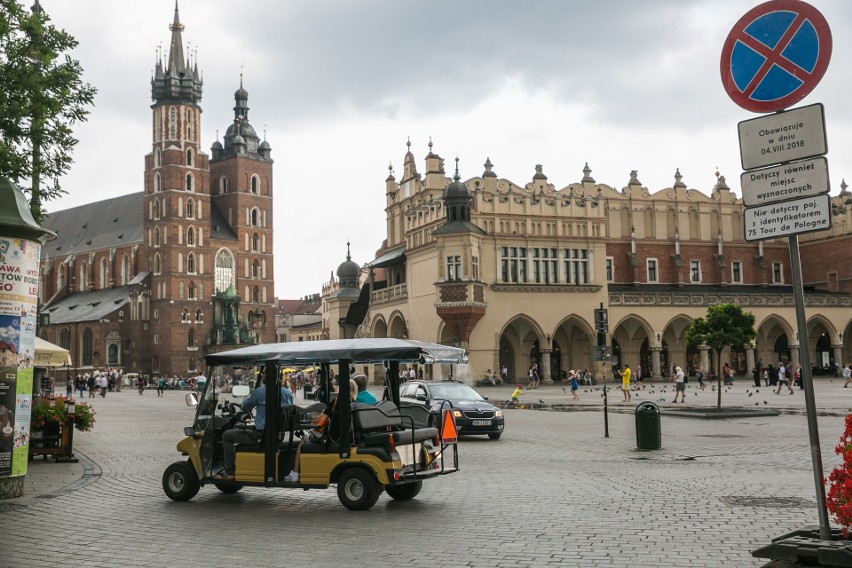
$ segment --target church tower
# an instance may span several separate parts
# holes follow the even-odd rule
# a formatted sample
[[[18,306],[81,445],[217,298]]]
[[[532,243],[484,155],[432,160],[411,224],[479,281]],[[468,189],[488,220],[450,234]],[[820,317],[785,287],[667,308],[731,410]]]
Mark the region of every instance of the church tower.
[[[217,139],[211,147],[210,173],[211,208],[218,214],[236,240],[228,249],[227,235],[218,224],[213,227],[215,243],[222,238],[222,246],[213,250],[216,274],[225,274],[228,263],[233,262],[233,276],[229,282],[224,278],[216,278],[214,294],[215,311],[218,325],[223,324],[215,332],[214,344],[233,335],[220,315],[231,313],[236,299],[240,342],[275,342],[274,299],[273,211],[273,163],[270,144],[258,136],[248,117],[248,93],[243,87],[242,75],[239,88],[235,93],[234,119],[225,132],[224,144]]]
[[[184,51],[178,7],[176,2],[167,59],[158,56],[152,79],[152,152],[145,157],[144,221],[143,228],[147,258],[139,258],[139,272],[148,271],[151,275],[150,298],[151,338],[151,367],[153,371],[188,372],[200,368],[205,340],[210,334],[212,279],[212,260],[208,243],[210,222],[209,167],[207,156],[200,151],[202,81],[197,66]]]

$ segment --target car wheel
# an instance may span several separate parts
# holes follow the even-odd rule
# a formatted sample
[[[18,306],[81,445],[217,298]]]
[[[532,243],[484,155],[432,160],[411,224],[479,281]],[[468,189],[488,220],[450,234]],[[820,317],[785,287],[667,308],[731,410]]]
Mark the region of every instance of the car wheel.
[[[241,490],[244,486],[240,484],[231,483],[225,482],[214,482],[215,487],[221,492],[225,494],[233,494]]]
[[[386,486],[385,490],[388,495],[395,500],[400,501],[411,500],[421,491],[423,483],[421,479],[416,482],[402,485],[392,486]]]
[[[497,440],[501,438],[502,433],[490,433],[488,435],[491,440]]]
[[[348,468],[341,474],[337,484],[338,497],[341,503],[346,507],[352,510],[368,510],[375,504],[378,499],[380,492],[380,488],[377,481],[372,473],[360,468]]]
[[[166,469],[163,475],[162,483],[164,491],[169,498],[175,501],[187,501],[193,498],[198,492],[200,488],[200,482],[194,467],[190,461],[180,461],[172,464]]]

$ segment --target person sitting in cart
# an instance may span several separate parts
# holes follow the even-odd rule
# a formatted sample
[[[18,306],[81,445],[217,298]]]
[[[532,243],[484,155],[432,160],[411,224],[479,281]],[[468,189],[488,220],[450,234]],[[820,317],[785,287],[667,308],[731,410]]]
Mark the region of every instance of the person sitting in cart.
[[[222,437],[223,444],[224,464],[224,470],[216,475],[214,479],[221,480],[234,480],[236,452],[235,444],[259,444],[262,439],[263,432],[265,425],[266,399],[266,390],[265,385],[261,385],[252,392],[241,404],[242,411],[249,413],[255,409],[255,428],[233,428],[225,432]],[[280,386],[280,407],[283,408],[293,404],[293,395],[288,387]]]
[[[352,378],[357,385],[357,395],[354,401],[357,402],[372,405],[377,404],[378,400],[374,395],[367,390],[367,377],[362,373],[357,373]]]

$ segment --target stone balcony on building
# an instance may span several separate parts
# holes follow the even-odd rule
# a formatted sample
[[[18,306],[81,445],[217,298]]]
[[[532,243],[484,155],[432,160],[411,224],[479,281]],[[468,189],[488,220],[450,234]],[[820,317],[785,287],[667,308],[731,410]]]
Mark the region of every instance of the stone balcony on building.
[[[393,302],[402,302],[406,301],[408,297],[407,290],[407,283],[401,284],[381,289],[372,291],[370,297],[370,302],[372,306]]]

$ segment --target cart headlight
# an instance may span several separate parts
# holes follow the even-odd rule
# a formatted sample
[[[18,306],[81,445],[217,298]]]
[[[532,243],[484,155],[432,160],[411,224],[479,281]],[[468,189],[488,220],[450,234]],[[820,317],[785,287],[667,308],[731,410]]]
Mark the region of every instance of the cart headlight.
[[[503,416],[502,410],[496,410],[494,416],[497,418],[499,418]]]
[[[457,418],[461,418],[463,415],[461,411],[459,410],[454,410],[453,413],[454,417]]]

